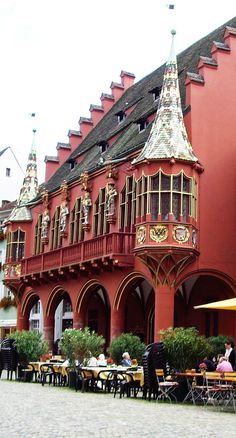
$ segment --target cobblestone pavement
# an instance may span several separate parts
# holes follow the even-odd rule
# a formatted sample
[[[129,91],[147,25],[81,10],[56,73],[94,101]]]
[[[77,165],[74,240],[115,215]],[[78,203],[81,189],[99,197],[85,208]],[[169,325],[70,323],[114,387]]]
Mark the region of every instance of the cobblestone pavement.
[[[0,381],[0,438],[24,438],[41,437],[60,438],[65,437],[72,438],[77,437],[81,438],[94,437],[113,438],[126,436],[130,438],[148,437],[150,438],[183,437],[221,437],[226,434],[232,437],[236,437],[236,415],[232,413],[219,411],[211,407],[207,408],[198,406],[166,403],[129,398],[114,398],[112,394],[88,393],[76,392],[72,389],[47,385],[43,387],[38,383],[25,383],[3,380]]]

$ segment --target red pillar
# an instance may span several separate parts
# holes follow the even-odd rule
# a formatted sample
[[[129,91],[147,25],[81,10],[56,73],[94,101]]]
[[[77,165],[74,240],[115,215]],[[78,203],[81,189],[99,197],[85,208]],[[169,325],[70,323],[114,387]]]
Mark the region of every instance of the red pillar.
[[[80,312],[80,315],[77,311],[73,312],[73,328],[75,329],[79,329],[84,327],[84,319],[81,314]]]
[[[155,317],[154,336],[154,340],[157,341],[161,338],[159,334],[160,330],[170,328],[168,327],[173,327],[174,323],[174,289],[165,284],[166,285],[158,285],[155,291]]]
[[[110,339],[111,341],[118,336],[123,332],[124,332],[124,309],[125,308],[121,307],[117,310],[115,309],[111,309],[110,331]]]
[[[24,315],[22,314],[20,308],[21,310],[21,303],[18,303],[17,310],[17,330],[29,330],[29,319],[28,315]]]
[[[52,350],[53,350],[54,338],[54,316],[44,316],[44,338],[48,343],[49,347],[49,351]]]

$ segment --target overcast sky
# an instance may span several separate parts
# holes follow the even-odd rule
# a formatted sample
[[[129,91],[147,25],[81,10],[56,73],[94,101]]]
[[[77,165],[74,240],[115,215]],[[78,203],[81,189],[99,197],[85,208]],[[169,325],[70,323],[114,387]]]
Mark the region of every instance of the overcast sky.
[[[80,116],[89,117],[89,104],[100,104],[101,92],[110,93],[110,85],[112,81],[119,82],[121,69],[134,73],[137,81],[155,69],[167,59],[171,42],[170,31],[174,26],[177,31],[176,40],[176,52],[178,53],[236,15],[236,0],[177,0],[169,3],[175,4],[175,11],[169,10],[166,6],[169,0],[0,0],[0,42],[1,58],[0,81],[0,150],[10,145],[24,168],[32,141],[32,128],[37,127],[36,141],[39,178],[41,183],[44,176],[44,155],[56,155],[57,141],[68,142],[67,134],[69,129],[79,130],[78,120]],[[29,113],[36,112],[36,119],[31,119]]]

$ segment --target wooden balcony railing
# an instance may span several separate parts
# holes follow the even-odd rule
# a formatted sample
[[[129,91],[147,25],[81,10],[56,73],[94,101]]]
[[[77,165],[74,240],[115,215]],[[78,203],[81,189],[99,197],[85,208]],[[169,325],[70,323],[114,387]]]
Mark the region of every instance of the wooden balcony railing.
[[[38,255],[23,259],[21,263],[21,276],[28,275],[50,270],[87,262],[93,260],[97,260],[105,257],[123,255],[132,255],[132,251],[135,245],[135,233],[113,233],[111,234],[105,235],[86,241],[81,242],[44,253]]]

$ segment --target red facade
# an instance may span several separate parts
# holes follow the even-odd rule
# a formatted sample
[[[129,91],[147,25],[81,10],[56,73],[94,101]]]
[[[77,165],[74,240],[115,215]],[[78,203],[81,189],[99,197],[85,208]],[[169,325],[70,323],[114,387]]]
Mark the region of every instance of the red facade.
[[[55,311],[60,301],[65,298],[71,302],[74,328],[89,326],[105,336],[108,344],[111,339],[124,331],[136,333],[147,343],[158,339],[160,330],[173,326],[195,326],[206,336],[221,334],[236,336],[236,320],[234,311],[193,310],[193,305],[235,297],[236,273],[236,236],[234,222],[236,215],[235,113],[236,87],[234,76],[236,69],[236,19],[225,25],[178,56],[181,97],[187,133],[198,161],[194,163],[177,159],[145,160],[138,165],[132,163],[143,148],[156,112],[155,94],[163,80],[163,67],[133,86],[133,75],[122,72],[120,85],[112,83],[110,95],[102,95],[101,107],[91,106],[91,119],[81,119],[80,131],[69,131],[69,146],[58,144],[58,151],[63,150],[61,161],[48,158],[47,163],[45,191],[38,196],[36,204],[29,206],[33,220],[9,223],[8,261],[5,266],[5,282],[18,297],[18,310],[17,325],[19,329],[28,329],[29,311],[39,298],[42,303],[45,338],[52,342],[54,338],[54,323]],[[25,232],[24,258],[20,259],[11,248],[20,244],[11,237],[18,228]]]

